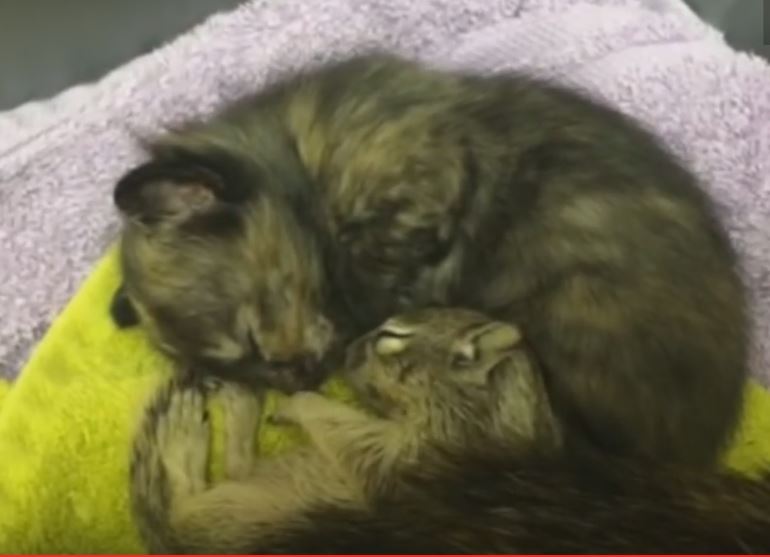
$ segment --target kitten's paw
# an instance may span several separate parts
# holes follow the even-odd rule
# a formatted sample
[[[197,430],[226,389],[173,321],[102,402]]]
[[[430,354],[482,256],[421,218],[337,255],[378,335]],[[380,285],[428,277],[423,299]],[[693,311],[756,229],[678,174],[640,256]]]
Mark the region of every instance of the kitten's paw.
[[[196,493],[206,488],[209,451],[211,437],[205,398],[199,390],[189,387],[175,388],[170,392],[165,412],[159,416],[157,427],[157,441],[160,456],[167,470],[174,489],[179,495]]]
[[[301,391],[290,396],[280,402],[271,417],[271,422],[275,424],[301,426],[316,418],[321,418],[325,413],[332,401],[319,393],[310,391]]]
[[[256,448],[255,443],[263,407],[261,396],[239,385],[232,383],[227,383],[220,386],[216,396],[220,399],[223,406],[225,417],[225,434],[226,438],[225,455],[226,476],[230,479],[244,479],[250,474],[254,466]]]

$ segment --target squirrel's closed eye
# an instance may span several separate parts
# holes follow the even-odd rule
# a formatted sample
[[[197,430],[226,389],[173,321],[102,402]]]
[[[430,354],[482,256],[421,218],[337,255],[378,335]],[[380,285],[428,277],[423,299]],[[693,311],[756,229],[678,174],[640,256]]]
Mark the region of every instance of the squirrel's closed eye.
[[[377,333],[374,342],[374,350],[380,356],[391,356],[404,352],[412,335],[411,331],[389,328],[384,328]]]

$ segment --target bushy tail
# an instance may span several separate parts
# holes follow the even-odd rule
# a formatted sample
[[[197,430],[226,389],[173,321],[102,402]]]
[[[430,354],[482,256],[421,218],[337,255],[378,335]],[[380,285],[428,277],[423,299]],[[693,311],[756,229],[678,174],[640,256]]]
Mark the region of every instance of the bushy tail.
[[[658,554],[715,553],[751,554],[770,552],[770,476],[757,480],[722,472],[664,468],[635,461],[606,463],[592,478],[557,456],[519,455],[455,459],[450,465],[423,462],[413,476],[404,478],[403,490],[397,495],[372,502],[367,509],[348,509],[332,505],[313,509],[274,539],[274,545],[254,548],[264,553],[412,553],[453,554],[544,553],[559,554],[654,553]]]

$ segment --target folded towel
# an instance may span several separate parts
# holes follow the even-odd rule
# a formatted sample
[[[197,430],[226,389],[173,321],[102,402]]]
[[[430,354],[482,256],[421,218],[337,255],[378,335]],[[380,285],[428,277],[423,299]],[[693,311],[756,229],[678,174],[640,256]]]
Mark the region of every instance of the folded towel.
[[[770,137],[764,125],[770,110],[770,69],[762,60],[731,51],[716,32],[701,22],[677,0],[317,0],[251,1],[229,14],[220,15],[161,50],[121,68],[96,85],[73,91],[45,106],[27,107],[0,117],[0,306],[5,310],[0,330],[0,371],[12,378],[23,363],[32,347],[114,239],[117,225],[110,194],[116,178],[141,157],[131,137],[214,109],[286,71],[373,46],[385,47],[441,65],[491,71],[523,69],[583,88],[643,120],[697,171],[722,208],[724,219],[740,251],[751,291],[756,332],[751,364],[758,380],[770,380],[768,334],[770,327],[770,183],[766,166],[770,163]],[[114,254],[108,255],[57,321],[0,407],[0,552],[141,552],[127,509],[127,469],[131,434],[147,395],[168,372],[168,363],[150,349],[141,330],[118,332],[107,318],[106,306],[117,281]],[[750,470],[768,459],[770,395],[757,386],[751,393],[747,429],[732,462]],[[269,452],[293,441],[284,432],[265,429],[260,440],[262,450]],[[345,395],[338,385],[334,396]]]

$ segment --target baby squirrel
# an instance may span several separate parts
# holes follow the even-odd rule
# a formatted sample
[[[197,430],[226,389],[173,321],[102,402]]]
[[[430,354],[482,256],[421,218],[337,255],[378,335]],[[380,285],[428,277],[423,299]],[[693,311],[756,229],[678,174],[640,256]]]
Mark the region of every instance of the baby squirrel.
[[[194,386],[173,383],[155,399],[137,436],[131,470],[132,501],[138,524],[150,551],[159,553],[443,553],[760,552],[770,550],[770,483],[727,474],[638,461],[601,461],[591,471],[573,465],[562,455],[560,427],[552,412],[542,380],[515,327],[467,310],[428,308],[392,318],[348,347],[343,373],[366,408],[365,412],[313,392],[298,392],[277,409],[273,420],[298,425],[308,437],[305,445],[281,455],[256,459],[253,443],[262,411],[259,396],[239,387],[225,384],[215,396],[222,400],[226,415],[226,481],[212,482],[207,478],[210,438],[205,392]]]

